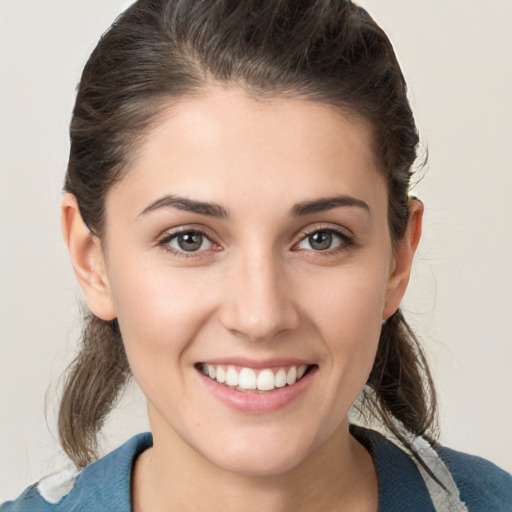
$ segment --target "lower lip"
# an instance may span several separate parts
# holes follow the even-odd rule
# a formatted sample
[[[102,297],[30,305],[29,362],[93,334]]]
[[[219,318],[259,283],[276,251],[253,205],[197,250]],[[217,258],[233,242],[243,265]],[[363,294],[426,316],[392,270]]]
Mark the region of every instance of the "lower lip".
[[[311,382],[314,375],[318,367],[313,367],[298,381],[294,385],[289,385],[266,392],[246,392],[235,389],[219,383],[198,371],[198,375],[201,381],[216,398],[232,409],[241,412],[259,414],[274,412],[286,407],[298,398],[307,388]]]

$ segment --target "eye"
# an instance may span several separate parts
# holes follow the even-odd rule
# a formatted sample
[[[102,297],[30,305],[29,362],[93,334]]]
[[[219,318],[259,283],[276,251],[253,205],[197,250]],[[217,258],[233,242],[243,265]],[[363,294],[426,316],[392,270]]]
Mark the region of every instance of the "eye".
[[[351,244],[351,238],[340,231],[332,229],[318,229],[306,235],[304,239],[297,244],[296,248],[300,250],[312,250],[317,252],[333,250]]]
[[[165,247],[174,252],[182,253],[183,252],[198,252],[207,250],[212,248],[214,244],[205,234],[198,230],[188,230],[177,233],[170,234],[160,241],[160,245]]]

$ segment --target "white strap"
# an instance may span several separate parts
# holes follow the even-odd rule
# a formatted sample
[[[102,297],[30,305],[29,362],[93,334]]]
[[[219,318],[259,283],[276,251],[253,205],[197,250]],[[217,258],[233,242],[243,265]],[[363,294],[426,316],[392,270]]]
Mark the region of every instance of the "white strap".
[[[75,467],[71,467],[71,466],[57,473],[48,476],[42,479],[37,485],[37,489],[40,494],[48,503],[53,504],[57,503],[72,490],[76,478],[79,473]]]
[[[464,503],[459,499],[459,492],[455,482],[450,472],[438,454],[429,443],[428,441],[421,437],[415,437],[411,444],[415,451],[421,458],[432,474],[429,474],[415,457],[411,457],[419,471],[426,485],[433,503],[436,512],[469,512]],[[404,446],[397,445],[403,450],[410,455],[410,452]],[[432,475],[445,487],[443,488],[434,479]]]
[[[416,436],[397,424],[401,433],[408,441],[428,469],[428,472],[425,468],[412,454],[410,449],[403,444],[393,433],[381,424],[374,421],[358,421],[358,417],[352,417],[351,422],[355,424],[359,424],[365,428],[370,428],[377,431],[407,454],[415,464],[424,481],[434,506],[436,512],[469,512],[464,503],[460,500],[459,491],[451,474],[439,455],[425,438]]]

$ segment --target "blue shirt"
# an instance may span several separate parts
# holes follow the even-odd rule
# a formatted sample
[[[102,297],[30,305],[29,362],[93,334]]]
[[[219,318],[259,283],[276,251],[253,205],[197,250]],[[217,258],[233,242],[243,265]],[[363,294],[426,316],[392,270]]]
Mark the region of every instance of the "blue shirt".
[[[76,477],[70,491],[56,503],[50,503],[41,496],[37,484],[28,488],[17,500],[4,503],[0,508],[1,512],[131,512],[130,490],[132,466],[137,456],[153,444],[150,432],[136,436],[114,451],[88,466]],[[351,433],[370,452],[375,464],[379,486],[379,512],[436,512],[429,491],[419,471],[407,453],[377,432],[359,427],[351,426]],[[512,512],[512,476],[485,459],[437,446],[436,450],[451,474],[459,491],[460,500],[466,505],[468,512]]]

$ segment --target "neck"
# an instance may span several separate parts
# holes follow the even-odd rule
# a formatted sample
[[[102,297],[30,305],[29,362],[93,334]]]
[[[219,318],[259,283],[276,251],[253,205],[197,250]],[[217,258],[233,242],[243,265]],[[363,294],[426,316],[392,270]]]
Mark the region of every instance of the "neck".
[[[154,445],[137,459],[133,473],[132,496],[134,512],[162,512],[207,510],[211,512],[237,512],[241,510],[263,512],[304,512],[313,510],[364,512],[368,511],[375,512],[378,507],[378,486],[375,470],[370,455],[349,433],[348,424],[344,423],[327,441],[291,470],[275,475],[241,475],[218,467],[207,460],[185,443],[168,443],[168,439],[154,434]]]

